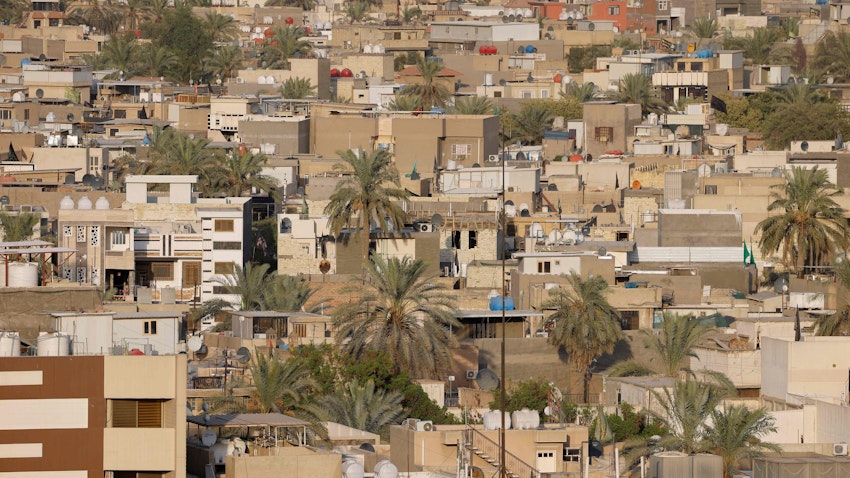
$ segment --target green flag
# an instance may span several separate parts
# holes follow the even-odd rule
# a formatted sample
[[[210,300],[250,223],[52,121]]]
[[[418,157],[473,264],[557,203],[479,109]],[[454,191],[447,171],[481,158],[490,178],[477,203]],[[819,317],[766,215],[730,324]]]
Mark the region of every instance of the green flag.
[[[750,261],[749,263],[753,263],[753,259],[752,255],[747,246],[745,241],[744,240],[743,247],[743,265],[747,267],[748,263],[748,259]]]

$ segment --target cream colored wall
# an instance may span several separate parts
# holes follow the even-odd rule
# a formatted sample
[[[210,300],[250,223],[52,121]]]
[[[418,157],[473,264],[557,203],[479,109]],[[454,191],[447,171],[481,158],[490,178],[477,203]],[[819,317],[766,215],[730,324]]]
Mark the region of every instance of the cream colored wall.
[[[185,386],[177,386],[177,380],[180,373],[179,365],[182,361],[182,369],[185,370],[186,355],[174,356],[105,356],[104,361],[104,396],[108,399],[176,399],[180,389],[185,396]],[[185,381],[179,383],[185,384]]]
[[[798,400],[789,395],[810,395],[839,398],[846,390],[847,373],[850,368],[850,355],[845,353],[850,342],[850,337],[805,337],[805,341],[799,342],[779,339],[761,338],[761,347],[763,352],[762,383],[762,394],[769,397],[794,402]]]
[[[238,457],[228,456],[226,460],[226,478],[247,478],[261,476],[265,478],[302,478],[333,477],[342,476],[342,454],[327,452],[317,452],[301,447],[285,447],[278,449],[279,456],[246,456]]]
[[[710,370],[722,373],[728,377],[737,388],[757,388],[761,386],[761,350],[722,350],[703,348],[698,347],[694,349],[697,358],[690,358],[690,368],[695,371],[704,370]]]
[[[184,467],[182,462],[178,463],[176,453],[178,447],[185,449],[185,441],[176,442],[175,428],[104,428],[104,469],[112,471],[131,470],[176,470]],[[186,428],[180,425],[180,429]]]

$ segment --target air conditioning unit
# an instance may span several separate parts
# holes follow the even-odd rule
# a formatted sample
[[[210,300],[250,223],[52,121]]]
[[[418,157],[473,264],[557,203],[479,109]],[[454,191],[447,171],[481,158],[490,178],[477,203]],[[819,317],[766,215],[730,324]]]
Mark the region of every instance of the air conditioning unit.
[[[402,422],[402,426],[405,426],[411,429],[415,429],[417,428],[417,424],[419,421],[418,419],[408,418]]]
[[[488,157],[488,162],[498,162],[499,160],[499,155],[497,154],[490,154]]]
[[[848,454],[848,445],[845,443],[837,443],[833,444],[833,455],[836,456],[847,456]]]
[[[467,370],[466,372],[466,376],[467,380],[477,380],[478,370]]]
[[[415,425],[416,432],[417,431],[432,431],[434,430],[434,426],[432,421],[428,420],[419,420]]]
[[[417,230],[420,232],[431,232],[432,230],[432,225],[429,223],[419,223],[417,226]]]

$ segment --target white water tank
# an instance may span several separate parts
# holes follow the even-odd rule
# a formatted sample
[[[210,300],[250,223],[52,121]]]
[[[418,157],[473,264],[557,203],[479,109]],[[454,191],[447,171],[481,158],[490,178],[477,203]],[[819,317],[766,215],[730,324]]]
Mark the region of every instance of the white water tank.
[[[77,208],[81,210],[91,210],[92,208],[92,204],[91,200],[86,196],[82,196],[77,203]]]
[[[74,201],[71,197],[66,195],[60,202],[60,209],[63,210],[73,210],[75,206],[75,202]]]
[[[349,459],[342,463],[342,474],[343,478],[363,478],[365,473],[363,465],[354,460]]]
[[[229,454],[230,440],[226,439],[221,439],[211,447],[211,451],[213,455],[215,465],[221,465],[225,464],[227,454]]]
[[[108,210],[110,207],[109,200],[102,196],[102,197],[98,198],[96,202],[95,203],[95,209],[98,210]]]
[[[494,410],[484,414],[483,419],[484,428],[487,430],[492,430],[501,429],[501,412],[498,410]],[[511,418],[510,414],[506,412],[504,415],[505,421],[505,428],[510,430],[511,426]]]
[[[646,223],[655,222],[655,215],[652,210],[645,210],[642,214],[642,222]]]
[[[16,332],[0,332],[0,357],[15,357],[20,356],[21,352],[20,346],[21,348],[20,335]]]
[[[484,86],[494,86],[493,79],[493,74],[491,73],[486,73],[485,75],[484,82]]]
[[[517,430],[536,429],[540,425],[540,420],[538,412],[527,409],[521,409],[523,410],[514,411],[512,415],[512,422],[513,428]]]
[[[60,333],[53,333],[41,332],[37,339],[37,356],[66,356],[70,355],[70,344],[71,340],[70,336]]]
[[[12,262],[8,264],[8,287],[38,287],[38,263],[32,262]]]
[[[388,460],[381,460],[375,465],[374,470],[374,478],[398,478],[398,468]]]

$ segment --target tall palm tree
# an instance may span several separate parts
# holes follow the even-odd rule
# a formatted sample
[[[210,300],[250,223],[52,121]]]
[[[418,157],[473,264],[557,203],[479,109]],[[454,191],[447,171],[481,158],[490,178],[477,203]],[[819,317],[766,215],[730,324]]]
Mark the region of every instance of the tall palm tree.
[[[666,111],[666,104],[658,97],[649,77],[646,75],[638,73],[628,73],[621,77],[617,96],[617,100],[622,103],[639,104],[643,114],[654,112],[660,113]]]
[[[417,60],[417,66],[421,80],[415,83],[408,84],[401,90],[402,94],[410,94],[418,96],[421,100],[421,105],[424,110],[430,110],[433,106],[445,107],[448,99],[451,93],[446,87],[438,81],[438,75],[444,69],[443,64],[432,57],[419,57]]]
[[[615,345],[623,336],[618,322],[620,314],[607,300],[608,286],[604,279],[598,276],[584,280],[574,272],[567,277],[567,286],[550,291],[551,299],[545,303],[545,307],[556,310],[549,318],[553,323],[553,332],[550,338],[551,342],[564,347],[575,369],[583,378],[583,391],[584,403],[588,402],[589,369],[594,360],[605,353],[611,353]]]
[[[237,24],[233,17],[221,14],[215,11],[206,12],[204,19],[204,25],[209,31],[212,36],[214,42],[221,42],[233,40],[237,35]]]
[[[124,25],[129,30],[135,30],[150,17],[151,14],[149,5],[147,0],[126,0],[121,9],[121,11],[124,18]]]
[[[760,27],[752,30],[750,35],[746,37],[743,43],[744,57],[751,59],[753,64],[758,65],[767,64],[771,62],[773,55],[777,54],[777,48],[776,43],[783,40],[781,30],[767,27]]]
[[[405,94],[396,94],[387,106],[387,109],[391,111],[415,111],[421,108],[422,101],[417,95]]]
[[[304,99],[316,95],[316,87],[312,85],[310,79],[301,77],[296,77],[285,80],[280,89],[282,96],[287,99]]]
[[[848,298],[844,296],[838,310],[829,315],[819,315],[815,322],[816,334],[822,336],[845,336],[850,335],[850,302],[848,302]],[[833,269],[840,287],[846,290],[850,288],[850,261],[844,259],[835,263]]]
[[[116,33],[119,27],[123,22],[123,17],[115,7],[113,7],[109,1],[97,0],[87,0],[81,4],[75,3],[70,6],[66,12],[68,17],[65,23],[71,25],[88,25],[94,28],[97,33],[106,34],[112,34]]]
[[[149,44],[141,48],[138,59],[143,73],[147,75],[156,77],[165,76],[177,63],[177,58],[171,50],[164,46],[157,47],[151,44]]]
[[[231,304],[239,310],[261,310],[262,308],[265,289],[268,283],[268,271],[270,266],[267,264],[262,264],[256,265],[249,262],[245,264],[244,268],[234,264],[233,273],[217,277],[214,281],[220,284],[226,288],[228,294],[237,296],[238,303]]]
[[[565,88],[560,93],[563,98],[574,98],[581,103],[593,100],[600,89],[592,82],[578,83],[574,81],[567,84]]]
[[[211,141],[200,137],[196,138],[177,132],[173,132],[164,136],[162,147],[156,146],[154,153],[159,155],[156,161],[154,172],[158,174],[169,175],[196,175],[200,176],[199,187],[203,193],[210,194],[215,192],[215,181],[218,171],[216,161],[217,157],[215,152],[207,147]]]
[[[316,0],[267,0],[263,6],[269,7],[274,6],[290,6],[299,7],[306,11],[310,11],[317,4]]]
[[[763,408],[752,410],[745,405],[738,405],[726,405],[719,409],[715,409],[711,414],[711,424],[705,431],[705,449],[722,457],[724,465],[724,478],[731,478],[739,469],[737,465],[741,460],[762,457],[766,451],[775,452],[781,452],[781,448],[774,444],[761,441],[761,437],[776,431],[774,418]]]
[[[818,42],[815,49],[814,57],[811,63],[813,67],[822,71],[835,78],[836,81],[840,83],[850,80],[850,32],[846,31],[828,31]]]
[[[835,201],[836,197],[842,195],[842,191],[829,181],[827,171],[816,166],[811,169],[796,167],[784,171],[785,184],[774,186],[769,197],[773,200],[768,207],[768,212],[773,214],[756,224],[756,231],[760,236],[760,249],[763,255],[772,254],[780,250],[783,262],[797,272],[798,276],[802,276],[805,265],[815,266],[828,264],[836,248],[845,248],[848,244],[845,210]]]
[[[668,312],[664,312],[658,329],[641,331],[648,339],[650,349],[663,374],[669,377],[676,377],[683,369],[693,376],[693,372],[688,368],[686,361],[689,357],[698,358],[693,349],[710,328],[699,325],[692,315],[681,315]],[[607,373],[611,376],[624,376],[647,375],[654,373],[650,368],[642,367],[630,360],[629,361],[619,362],[608,369]]]
[[[449,111],[454,114],[467,115],[492,115],[494,112],[494,104],[487,96],[472,96],[470,97],[464,97],[456,100],[454,105]]]
[[[212,75],[220,78],[224,81],[233,77],[234,72],[238,70],[242,67],[242,53],[238,46],[233,45],[216,48],[212,53],[204,65]]]
[[[26,0],[9,0],[0,4],[0,24],[7,24],[16,26],[21,22],[24,13],[30,9],[30,2]]]
[[[719,32],[719,24],[715,18],[710,18],[702,17],[700,18],[696,18],[691,25],[687,29],[690,33],[698,39],[698,46],[702,46],[703,40],[709,40],[717,36]]]
[[[525,144],[541,144],[545,132],[551,127],[555,116],[548,104],[537,102],[530,102],[522,105],[519,112],[515,114],[505,115],[505,120],[508,126],[508,141],[519,141]]]
[[[387,230],[389,220],[399,228],[406,222],[406,213],[395,203],[407,200],[408,192],[401,188],[399,175],[392,161],[391,155],[386,149],[379,149],[369,153],[363,151],[355,152],[351,150],[338,153],[345,163],[335,165],[334,169],[345,175],[338,185],[323,212],[329,217],[330,227],[334,235],[338,235],[355,220],[362,245],[362,260],[367,261],[368,257],[369,237],[372,221],[376,222],[382,230]]]
[[[367,1],[353,1],[347,3],[345,10],[345,15],[348,19],[350,24],[358,23],[365,20],[369,16],[371,7]]]
[[[401,20],[405,25],[413,23],[421,19],[422,15],[422,11],[418,6],[411,7],[407,4],[401,12]]]
[[[316,291],[308,283],[295,276],[285,275],[276,275],[268,284],[263,293],[262,304],[264,310],[272,310],[282,312],[300,311],[304,308],[306,304]],[[309,312],[319,312],[319,307],[315,306],[306,311]]]
[[[276,27],[272,30],[273,35],[270,40],[267,40],[263,49],[266,66],[273,69],[284,69],[288,68],[290,58],[304,56],[313,48],[310,42],[300,39],[305,35],[305,31],[301,27],[290,25],[284,25],[286,26]]]
[[[21,212],[14,216],[4,212],[0,212],[0,230],[2,230],[4,242],[12,242],[25,241],[31,238],[34,234],[34,230],[40,223],[41,219],[40,215],[33,213]]]
[[[268,160],[263,153],[255,154],[249,151],[240,154],[235,150],[225,157],[223,166],[220,170],[222,174],[219,185],[229,196],[240,197],[246,192],[250,193],[254,189],[267,192],[273,191],[278,185],[277,179],[262,173],[262,169]]]
[[[778,96],[778,99],[783,103],[787,104],[800,103],[809,104],[828,100],[827,98],[819,89],[815,88],[811,85],[804,83],[796,83],[784,86]]]
[[[699,453],[705,451],[705,439],[707,435],[707,421],[721,401],[731,394],[730,390],[708,383],[693,380],[677,381],[672,389],[666,388],[662,392],[652,391],[653,395],[660,405],[663,411],[659,413],[650,410],[650,413],[662,422],[668,430],[668,435],[664,436],[660,443],[665,449],[674,449],[688,454]]]
[[[373,433],[379,433],[388,425],[398,423],[404,416],[404,409],[402,405],[403,396],[399,393],[394,391],[386,391],[377,387],[371,379],[362,384],[358,380],[354,379],[332,393],[319,398],[316,402],[305,406],[306,411],[320,420],[336,422],[353,428]]]
[[[387,355],[402,370],[417,378],[437,378],[449,369],[451,358],[450,349],[456,342],[450,328],[460,325],[453,313],[455,305],[453,295],[431,276],[426,275],[426,264],[421,260],[390,258],[374,255],[366,269],[366,281],[363,286],[363,294],[357,302],[347,307],[340,307],[334,317],[337,341],[346,353],[354,357],[360,357],[367,351],[374,350]]]
[[[256,411],[262,413],[281,413],[292,410],[303,401],[316,384],[310,376],[309,368],[304,367],[296,360],[282,360],[275,355],[268,357],[263,354],[255,354],[252,358],[252,364],[250,370],[255,387],[252,396]]]
[[[135,67],[136,63],[136,52],[138,48],[137,42],[134,36],[122,34],[112,35],[102,48],[101,55],[108,66],[117,69],[124,71],[127,77],[133,76],[131,69]]]

